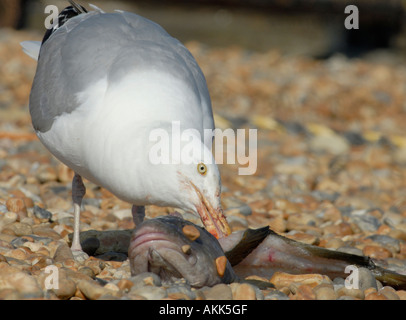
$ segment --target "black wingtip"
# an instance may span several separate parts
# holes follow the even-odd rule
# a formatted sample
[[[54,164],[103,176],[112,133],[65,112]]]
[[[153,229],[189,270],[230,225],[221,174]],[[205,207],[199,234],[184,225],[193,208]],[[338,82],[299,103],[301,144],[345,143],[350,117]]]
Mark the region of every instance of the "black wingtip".
[[[74,1],[72,0],[68,0],[71,5],[75,10],[78,14],[85,13],[89,12],[82,6],[78,4]]]
[[[84,7],[78,4],[72,0],[68,0],[71,5],[67,7],[63,10],[61,12],[58,16],[58,23],[54,27],[47,30],[42,41],[43,45],[47,39],[48,40],[51,35],[62,26],[70,19],[81,14],[89,12]]]

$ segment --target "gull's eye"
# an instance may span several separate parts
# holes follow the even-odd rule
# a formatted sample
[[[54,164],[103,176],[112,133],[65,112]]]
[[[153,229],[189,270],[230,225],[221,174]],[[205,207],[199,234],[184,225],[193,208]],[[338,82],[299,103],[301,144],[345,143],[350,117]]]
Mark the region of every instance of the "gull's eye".
[[[204,163],[200,163],[197,165],[197,169],[198,171],[201,175],[205,175],[207,171],[207,167],[206,166]]]

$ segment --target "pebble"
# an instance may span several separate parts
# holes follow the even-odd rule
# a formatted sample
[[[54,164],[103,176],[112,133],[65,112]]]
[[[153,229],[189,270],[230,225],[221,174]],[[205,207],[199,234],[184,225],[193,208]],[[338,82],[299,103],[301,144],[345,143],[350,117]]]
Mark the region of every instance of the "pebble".
[[[161,280],[159,276],[154,273],[149,272],[146,272],[139,274],[130,278],[129,280],[133,283],[134,287],[144,286],[146,285],[157,286],[161,286]]]
[[[397,225],[396,224],[396,229],[400,231],[404,231],[402,232],[406,233],[406,223],[401,223]]]
[[[369,293],[366,297],[365,295],[365,300],[389,300],[384,294],[377,292],[373,292]]]
[[[190,286],[184,284],[180,284],[176,285],[177,284],[173,285],[172,285],[167,288],[166,289],[168,297],[172,299],[174,299],[195,300],[197,296],[195,292],[191,290]]]
[[[233,300],[257,300],[255,288],[251,285],[246,283],[233,283],[232,285],[231,283],[232,296]]]
[[[84,262],[84,266],[85,266],[91,269],[94,274],[94,275],[98,275],[105,267],[106,266],[104,262],[98,259],[92,258],[94,257],[90,257]]]
[[[355,289],[347,288],[346,286],[342,286],[342,287],[335,291],[338,297],[344,296],[348,296],[352,297],[356,299],[364,299],[365,296],[363,291],[359,289]]]
[[[224,284],[218,284],[206,290],[203,290],[206,300],[232,300],[233,298],[232,290],[231,289],[228,285]]]
[[[228,216],[237,215],[235,214],[240,214],[244,216],[248,216],[252,214],[252,210],[250,206],[239,201],[235,199],[226,198],[223,203],[225,203],[225,214]]]
[[[0,216],[0,228],[8,224],[10,224],[16,221],[18,217],[18,215],[14,212],[9,211],[4,214]]]
[[[149,285],[146,285],[142,286],[133,286],[130,291],[130,294],[134,294],[143,297],[148,300],[159,300],[168,297],[168,295],[167,290],[162,287],[158,287]]]
[[[247,229],[249,225],[246,219],[235,215],[229,215],[227,218],[227,220],[229,224],[232,231],[243,230]]]
[[[100,285],[95,281],[91,280],[81,280],[83,281],[79,281],[77,285],[79,290],[80,290],[87,299],[92,300],[96,300],[104,296],[110,296],[117,297],[121,295],[117,292],[117,291],[106,288]]]
[[[290,239],[304,243],[311,245],[316,245],[319,243],[319,239],[317,236],[306,233],[300,232],[296,232],[292,233],[293,232],[286,234],[286,237],[290,238]]]
[[[296,283],[308,285],[314,287],[324,282],[330,282],[331,280],[326,276],[318,274],[304,274],[294,275],[282,272],[275,272],[271,278],[270,281],[277,289],[285,287],[289,287],[292,283]]]
[[[0,204],[0,213],[3,213],[1,214],[8,212],[7,206],[3,204]]]
[[[76,270],[64,267],[65,266],[60,265],[58,268],[60,269],[58,270],[64,270],[66,273],[66,278],[70,279],[75,282],[76,286],[81,280],[93,281],[93,279],[88,275]],[[58,263],[55,263],[55,265],[58,265]]]
[[[337,251],[343,252],[360,256],[362,256],[364,255],[362,250],[354,247],[343,246],[343,247],[338,248]]]
[[[111,282],[107,283],[104,287],[104,288],[112,291],[117,292],[120,290],[118,286],[115,284]]]
[[[366,245],[363,250],[363,254],[366,256],[368,256],[374,259],[386,259],[392,257],[392,253],[387,249],[386,248],[372,245]]]
[[[396,290],[391,287],[386,286],[382,288],[378,291],[378,293],[383,295],[389,300],[400,300],[400,298],[397,293]]]
[[[381,225],[378,219],[375,217],[365,213],[366,214],[360,214],[352,215],[352,221],[363,231],[373,231],[371,232],[377,231],[380,225]]]
[[[388,234],[390,237],[399,240],[406,241],[406,232],[400,231],[402,230],[395,229],[391,229]],[[399,246],[400,248],[402,244],[400,242]]]
[[[67,260],[73,259],[73,255],[71,251],[69,246],[66,244],[61,242],[57,249],[53,258],[55,262],[63,262]]]
[[[287,225],[287,223],[285,219],[281,216],[279,216],[272,218],[268,219],[268,224],[271,229],[272,230],[278,233],[282,233],[286,231]]]
[[[117,284],[118,288],[124,292],[126,292],[130,291],[130,290],[134,284],[133,282],[127,279],[121,279]]]
[[[361,268],[357,268],[358,274],[358,288],[362,291],[364,291],[370,288],[378,289],[377,281],[376,280],[372,273],[369,269],[362,267]]]
[[[22,236],[29,235],[33,233],[32,227],[29,225],[25,223],[19,222],[15,222],[13,223],[8,225],[3,228],[2,232],[5,233],[11,234],[19,237]]]
[[[43,297],[43,292],[37,281],[34,277],[11,266],[7,267],[8,266],[0,268],[0,291],[6,289],[12,289],[19,293],[19,297],[30,298],[39,298]]]
[[[404,290],[400,290],[396,291],[396,293],[400,299],[401,300],[406,300],[406,291]]]
[[[9,211],[16,213],[24,212],[25,214],[27,211],[27,209],[24,200],[20,198],[9,198],[6,202],[6,206]]]
[[[402,215],[395,213],[390,212],[386,212],[382,218],[383,223],[384,223],[393,228],[394,228],[404,220],[404,218]]]
[[[53,286],[53,283],[51,283],[52,287],[52,289],[50,289],[59,299],[63,300],[67,300],[74,296],[77,290],[77,287],[75,282],[71,279],[69,279],[66,270],[62,269],[58,269],[58,281],[57,285]],[[43,282],[44,290],[48,290],[45,286],[45,279],[50,276],[51,276],[51,272],[49,273],[45,273],[44,276]]]
[[[284,293],[278,290],[271,290],[270,292],[265,295],[264,300],[289,300],[289,296]]]
[[[61,239],[61,235],[56,232],[55,230],[51,229],[48,225],[44,224],[39,224],[41,225],[34,225],[32,228],[35,235],[40,237],[45,238],[56,240],[60,240]]]
[[[51,220],[52,216],[52,213],[47,210],[35,205],[34,208],[33,212],[36,217],[40,219],[49,220]]]
[[[339,297],[338,296],[337,300],[360,300],[358,299],[357,299],[352,296],[349,296],[343,295]]]
[[[36,171],[36,177],[40,183],[43,183],[51,181],[55,181],[57,178],[57,176],[56,169],[47,164],[43,164],[45,165],[41,165]]]
[[[335,134],[329,135],[318,135],[312,138],[309,144],[310,148],[317,152],[328,152],[334,155],[337,155],[347,153],[349,149],[349,145],[346,139]]]
[[[315,299],[318,300],[333,300],[337,299],[337,295],[334,289],[333,285],[329,284],[320,284],[313,289],[315,295]]]
[[[34,242],[26,241],[28,242],[24,242],[23,246],[29,248],[32,252],[36,252],[40,250],[42,247],[43,249],[43,244],[39,242]],[[44,248],[45,250],[47,249],[45,248]]]
[[[331,234],[337,236],[343,237],[348,235],[352,235],[354,233],[350,225],[350,224],[343,222],[340,223],[331,225],[327,225],[324,229],[324,234],[328,235]]]
[[[261,199],[259,200],[255,200],[250,202],[249,204],[250,208],[254,211],[263,213],[271,211],[273,208],[273,201],[270,199]]]
[[[18,248],[14,250],[13,250],[8,253],[8,256],[13,258],[16,259],[21,260],[25,260],[28,256],[28,252],[26,251],[22,248]]]
[[[384,235],[376,234],[374,235],[369,236],[365,239],[370,239],[379,244],[383,246],[389,250],[393,253],[398,253],[400,250],[400,243],[398,239],[395,239],[387,235]]]
[[[80,272],[80,273],[85,275],[93,279],[96,277],[96,274],[92,268],[85,266],[83,266],[78,268],[78,272]]]
[[[328,249],[333,249],[335,250],[339,248],[344,246],[344,242],[340,239],[338,238],[334,238],[329,240],[325,243],[324,247]]]
[[[20,300],[24,297],[15,289],[8,288],[6,289],[0,289],[0,299],[3,300]]]
[[[292,294],[290,295],[290,299],[293,300],[314,300],[316,299],[316,295],[311,286],[304,284],[292,283],[289,287],[290,290]]]
[[[132,216],[131,209],[123,209],[119,210],[114,210],[112,214],[120,220],[128,219],[132,219]]]

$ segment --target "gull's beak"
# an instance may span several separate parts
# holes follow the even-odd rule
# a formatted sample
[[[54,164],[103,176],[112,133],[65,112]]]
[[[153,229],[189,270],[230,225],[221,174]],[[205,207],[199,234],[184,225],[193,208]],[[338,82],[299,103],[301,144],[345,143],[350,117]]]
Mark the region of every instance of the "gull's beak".
[[[216,210],[211,204],[194,184],[192,185],[200,199],[200,204],[196,206],[196,208],[207,231],[211,233],[217,239],[225,237],[231,234],[231,230],[220,206]]]

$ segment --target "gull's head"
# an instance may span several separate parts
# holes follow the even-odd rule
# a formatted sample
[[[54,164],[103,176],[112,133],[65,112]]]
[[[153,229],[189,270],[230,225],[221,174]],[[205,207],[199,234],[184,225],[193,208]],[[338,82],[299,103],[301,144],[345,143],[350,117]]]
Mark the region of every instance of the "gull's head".
[[[193,139],[187,142],[181,140],[179,153],[168,155],[169,163],[156,166],[155,176],[159,179],[166,181],[162,189],[162,202],[166,205],[181,209],[187,212],[191,212],[199,215],[206,230],[218,239],[229,235],[231,231],[222,210],[220,198],[221,192],[221,181],[219,169],[209,148],[199,139]]]
[[[220,198],[221,190],[221,183],[220,174],[217,165],[213,162],[200,160],[201,161],[179,167],[177,171],[178,179],[180,186],[180,194],[183,207],[181,209],[198,213],[206,229],[218,239],[229,235],[231,231],[222,210]]]

